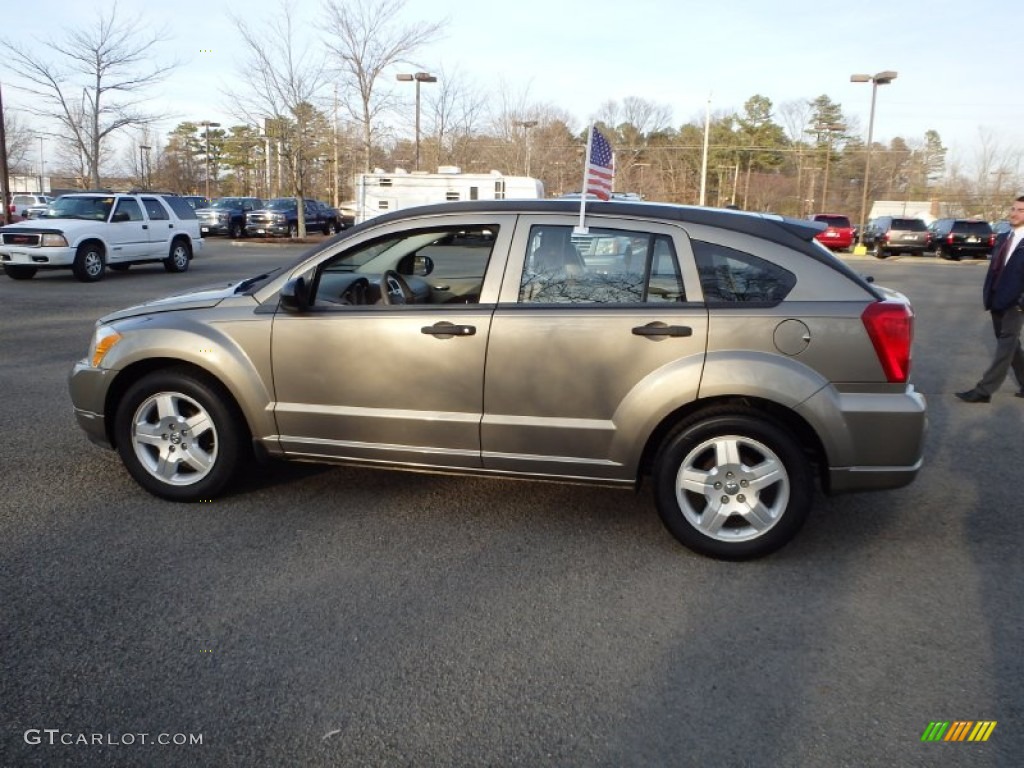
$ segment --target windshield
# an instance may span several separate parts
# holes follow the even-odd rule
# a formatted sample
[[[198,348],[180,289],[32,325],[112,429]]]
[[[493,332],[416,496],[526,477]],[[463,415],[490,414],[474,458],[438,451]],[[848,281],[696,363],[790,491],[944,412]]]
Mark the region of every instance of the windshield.
[[[239,201],[233,198],[222,198],[213,202],[210,207],[215,208],[231,208],[240,207]]]
[[[109,196],[86,196],[82,197],[68,196],[62,196],[52,203],[47,212],[47,218],[61,218],[106,221],[113,206],[114,198]]]
[[[846,216],[830,215],[819,215],[814,218],[820,222],[826,223],[829,227],[847,228],[851,227],[850,221]]]
[[[907,219],[897,218],[898,219],[893,219],[892,228],[897,230],[916,231],[926,232],[927,228],[923,220],[914,218]]]
[[[269,201],[266,206],[269,209],[273,209],[277,210],[284,209],[291,209],[296,207],[296,203],[294,198],[277,198]]]

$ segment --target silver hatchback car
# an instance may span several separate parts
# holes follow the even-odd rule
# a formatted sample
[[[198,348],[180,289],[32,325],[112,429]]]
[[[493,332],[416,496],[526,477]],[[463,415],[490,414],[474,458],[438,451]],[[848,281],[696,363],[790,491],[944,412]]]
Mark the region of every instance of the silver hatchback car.
[[[614,202],[589,204],[581,227],[578,202],[545,200],[455,203],[402,210],[374,218],[313,249],[288,268],[221,288],[156,301],[108,315],[98,322],[89,353],[70,374],[70,391],[78,422],[94,442],[117,449],[129,473],[147,490],[168,500],[197,501],[221,492],[241,465],[262,457],[605,484],[629,489],[649,476],[661,519],[680,543],[711,556],[737,559],[765,555],[792,539],[810,513],[816,480],[829,493],[897,488],[911,482],[921,466],[926,419],[925,399],[908,383],[914,316],[906,297],[865,281],[814,240],[820,224],[775,216],[661,204]]]

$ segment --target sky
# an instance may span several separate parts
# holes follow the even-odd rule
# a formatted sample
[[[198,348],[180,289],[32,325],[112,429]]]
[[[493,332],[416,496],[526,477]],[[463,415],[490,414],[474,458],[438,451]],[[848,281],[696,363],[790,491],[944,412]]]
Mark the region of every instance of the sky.
[[[969,167],[985,146],[1007,155],[1024,147],[1024,100],[1013,95],[1011,79],[1019,66],[1016,46],[999,43],[998,32],[1015,25],[1020,16],[1010,4],[979,0],[863,0],[857,4],[799,0],[700,0],[519,0],[512,4],[467,0],[406,0],[401,19],[408,24],[446,20],[442,36],[399,70],[445,73],[471,88],[510,92],[517,100],[566,109],[580,131],[605,103],[634,96],[671,109],[673,127],[702,118],[709,103],[712,113],[742,111],[744,102],[756,93],[768,97],[774,106],[824,95],[840,105],[849,122],[866,139],[872,94],[871,83],[850,83],[850,74],[896,70],[897,80],[878,89],[873,139],[885,143],[897,136],[920,143],[929,129],[937,131],[952,158]],[[155,93],[150,107],[173,116],[158,127],[165,133],[182,121],[214,120],[228,126],[240,122],[230,113],[224,91],[248,86],[239,72],[245,51],[228,12],[241,12],[256,25],[280,15],[278,0],[178,0],[163,4],[131,0],[118,0],[119,15],[140,18],[142,27],[165,26],[172,40],[158,49],[163,60],[176,58],[182,63]],[[45,12],[7,15],[0,37],[22,41],[60,37],[60,30],[92,26],[109,0],[46,0]],[[298,35],[311,47],[326,34],[320,0],[298,0]],[[1,64],[4,104],[29,125],[36,119],[20,111],[28,98],[13,87],[19,79]],[[381,82],[411,106],[414,88],[386,73]],[[966,45],[956,42],[964,32],[972,38]]]

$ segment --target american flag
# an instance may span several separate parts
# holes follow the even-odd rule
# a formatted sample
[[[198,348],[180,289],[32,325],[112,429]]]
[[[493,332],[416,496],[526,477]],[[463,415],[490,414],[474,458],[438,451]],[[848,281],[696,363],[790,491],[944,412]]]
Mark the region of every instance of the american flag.
[[[612,190],[614,174],[614,163],[612,149],[605,137],[594,127],[591,132],[591,138],[589,152],[589,159],[585,192],[593,194],[601,200],[609,201]]]

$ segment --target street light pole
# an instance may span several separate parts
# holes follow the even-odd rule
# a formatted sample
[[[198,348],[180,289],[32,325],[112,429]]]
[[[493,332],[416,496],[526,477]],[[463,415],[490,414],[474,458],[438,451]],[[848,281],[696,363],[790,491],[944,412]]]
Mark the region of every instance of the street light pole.
[[[44,187],[44,178],[45,172],[43,144],[44,136],[38,136],[39,142],[39,160],[40,158],[39,166],[39,194],[41,195],[45,194]]]
[[[210,195],[210,178],[211,172],[210,167],[210,154],[209,131],[211,127],[220,127],[221,123],[209,121],[203,121],[199,124],[205,127],[205,144],[206,166],[206,173],[205,196],[209,201]]]
[[[411,81],[415,82],[415,170],[420,171],[420,84],[424,82],[429,83],[437,82],[437,78],[429,73],[425,72],[418,72],[413,74],[399,74],[395,76],[398,81]]]
[[[860,216],[858,231],[862,240],[866,224],[867,202],[873,139],[873,129],[877,91],[877,86],[891,83],[897,76],[897,72],[886,70],[873,75],[861,74],[854,74],[850,76],[850,82],[872,82],[872,93],[868,132]]]
[[[532,131],[538,124],[538,120],[526,120],[522,121],[514,121],[512,125],[526,129],[526,167],[525,176],[531,177],[531,165],[532,143],[531,139]]]
[[[146,170],[147,163],[146,162],[146,157],[152,146],[147,145],[139,145],[140,155],[140,164],[142,187],[148,190],[150,186]]]

